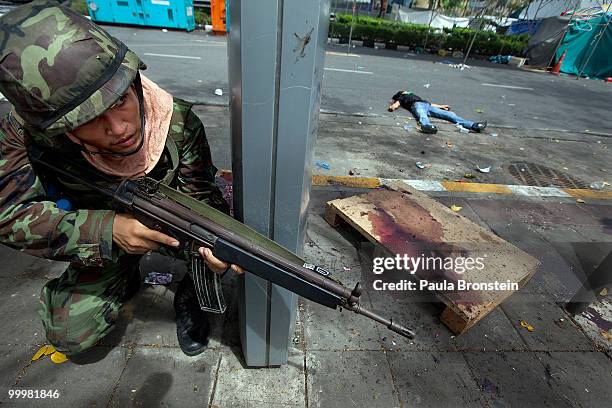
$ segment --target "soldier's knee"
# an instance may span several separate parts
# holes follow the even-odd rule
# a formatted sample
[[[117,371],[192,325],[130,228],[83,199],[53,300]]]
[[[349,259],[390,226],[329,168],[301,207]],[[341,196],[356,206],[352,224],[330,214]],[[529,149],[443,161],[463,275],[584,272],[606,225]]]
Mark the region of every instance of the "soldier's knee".
[[[81,305],[68,303],[67,305],[59,304],[54,307],[52,303],[43,303],[40,314],[48,341],[59,351],[68,355],[73,355],[84,351],[92,347],[105,337],[114,328],[118,315],[120,303],[102,302],[98,303],[91,301]]]

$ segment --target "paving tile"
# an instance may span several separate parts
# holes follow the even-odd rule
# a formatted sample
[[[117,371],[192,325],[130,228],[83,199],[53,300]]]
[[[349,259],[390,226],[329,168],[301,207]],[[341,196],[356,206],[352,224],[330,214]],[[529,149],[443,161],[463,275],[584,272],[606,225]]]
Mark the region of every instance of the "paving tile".
[[[531,225],[560,225],[593,226],[597,225],[597,220],[592,216],[584,212],[574,203],[564,203],[554,202],[550,200],[543,202],[540,198],[530,199],[518,199],[513,197],[505,200],[495,200],[496,206],[490,205],[490,200],[483,200],[473,199],[469,201],[472,208],[480,217],[487,221],[494,219],[505,220],[510,220]]]
[[[594,217],[597,222],[597,224],[601,226],[607,234],[612,234],[612,208],[608,202],[600,205],[596,204],[581,205],[579,208]]]
[[[71,361],[60,364],[54,364],[48,357],[32,363],[24,372],[16,387],[21,389],[58,390],[60,394],[59,399],[42,399],[36,400],[36,407],[53,407],[62,406],[85,407],[105,407],[127,361],[128,350],[124,348],[117,348],[110,350],[105,350],[105,357],[98,361],[81,365]],[[5,406],[26,406],[22,404],[9,405]]]
[[[453,343],[458,350],[467,351],[505,351],[526,350],[527,346],[525,342],[519,334],[513,324],[508,319],[504,312],[498,307],[497,307],[466,332],[454,338]]]
[[[569,299],[581,285],[584,275],[578,258],[574,255],[572,247],[570,243],[553,243],[542,241],[534,241],[531,251],[532,255],[537,257],[540,262],[538,270],[532,279],[522,290],[532,293],[547,293],[553,296],[557,301],[561,301]]]
[[[376,325],[381,343],[387,350],[438,350],[442,351],[455,350],[453,335],[440,320],[440,316],[445,307],[432,293],[421,291],[399,291],[395,292],[385,291],[367,290],[363,293],[369,295],[370,303],[363,303],[363,307],[369,307],[373,311],[387,318],[391,318],[395,321],[416,332],[417,336],[413,340],[405,338],[387,329],[381,325]],[[380,247],[376,246],[363,245],[363,249],[360,253],[362,257],[363,270],[372,270],[372,265],[372,257],[381,256]],[[368,287],[368,283],[364,281],[364,288]],[[368,299],[364,297],[364,301]]]
[[[383,407],[388,408],[400,406],[393,384],[388,361],[383,351],[308,351],[306,360],[308,375],[308,395],[309,407],[322,407],[326,408],[343,407]]]
[[[479,202],[469,202],[470,206],[484,219],[491,230],[499,236],[539,260],[541,264],[534,277],[522,290],[534,293],[550,293],[559,297],[566,297],[576,287],[580,285],[579,272],[558,253],[550,242],[549,243],[541,233],[543,228],[511,218],[505,218],[506,212],[493,206],[488,207]]]
[[[393,381],[399,392],[400,399],[405,406],[411,407],[415,406],[422,407],[445,407],[456,406],[460,407],[475,406],[484,406],[484,401],[480,394],[479,387],[472,378],[470,369],[461,352],[405,352],[387,352],[393,376]]]
[[[381,345],[376,323],[367,318],[345,310],[341,312],[305,300],[303,320],[306,348],[318,350],[379,350]],[[369,295],[365,292],[362,296],[362,301]]]
[[[40,292],[45,282],[39,279],[7,278],[0,278],[0,286],[3,294],[0,298],[0,324],[3,328],[0,332],[0,344],[28,345],[35,344],[42,344],[47,340],[44,331],[38,312]]]
[[[560,351],[583,350],[595,350],[594,345],[583,333],[578,327],[571,322],[567,314],[549,297],[542,295],[522,293],[517,293],[505,302],[501,307],[524,340],[530,350],[539,351]],[[535,328],[530,332],[519,324],[522,320]]]
[[[174,286],[170,287],[160,285],[156,286],[146,285],[133,299],[123,305],[115,328],[107,337],[102,340],[101,344],[111,346],[132,344],[158,346],[169,346],[178,347],[178,342],[176,338],[176,327],[174,314],[173,301]]]
[[[22,370],[30,363],[31,358],[38,349],[38,346],[32,346],[15,345],[11,346],[2,346],[0,353],[0,405],[5,406],[10,399],[8,395],[8,389],[22,389],[19,387],[15,386],[15,384],[21,374]]]
[[[554,392],[573,406],[592,407],[600,407],[609,406],[612,387],[612,379],[611,360],[605,353],[597,352],[577,352],[573,353],[551,352],[549,353],[535,353],[543,365],[547,383],[551,384]]]
[[[474,379],[478,385],[481,393],[488,406],[496,408],[509,407],[571,407],[575,406],[565,399],[551,384],[545,369],[535,353],[529,352],[507,352],[497,353],[485,352],[479,353],[474,352],[463,354],[470,368]]]
[[[132,344],[165,347],[179,347],[176,332],[175,312],[173,302],[176,284],[167,286],[161,285],[145,285],[133,299],[123,305],[115,330],[102,340],[102,344],[111,346]],[[239,345],[237,310],[234,282],[230,279],[224,279],[224,292],[228,307],[224,314],[208,313],[211,330],[209,347],[213,348],[224,347],[230,347]]]
[[[0,267],[0,277],[14,277],[22,273],[26,269],[30,267],[36,259],[36,258],[19,251],[11,248],[4,245],[0,245],[0,257],[3,261],[2,267]]]
[[[43,279],[48,280],[58,276],[66,269],[68,263],[62,262],[58,262],[32,256],[20,251],[8,247],[4,245],[0,245],[0,257],[3,261],[2,267],[0,267],[0,278],[10,278]]]
[[[583,237],[585,242],[596,242],[607,243],[608,245],[612,244],[612,216],[599,226],[595,227],[580,227],[577,232]]]
[[[348,225],[341,225],[335,228],[331,227],[320,215],[312,215],[311,213],[308,217],[304,248],[313,247],[336,248],[340,254],[343,250],[348,250],[356,248],[359,242],[367,240]],[[339,254],[331,254],[330,259],[334,259]]]
[[[216,388],[212,403],[213,406],[224,407],[251,407],[255,406],[305,407],[305,388],[304,355],[300,353],[290,353],[287,364],[280,367],[264,368],[247,368],[239,351],[234,350],[230,352],[222,352],[220,366],[218,371]]]
[[[178,349],[156,348],[137,348],[129,360],[126,369],[122,374],[109,406],[114,407],[150,407],[154,406],[177,407],[207,406],[209,401],[219,360],[219,351],[208,350],[198,356],[189,357],[185,355]]]
[[[460,214],[476,224],[487,229],[489,229],[485,222],[481,219],[479,215],[471,208],[469,204],[472,201],[468,198],[458,198],[454,196],[449,197],[435,197],[436,200],[440,202],[444,205],[448,207],[455,205],[462,207]]]

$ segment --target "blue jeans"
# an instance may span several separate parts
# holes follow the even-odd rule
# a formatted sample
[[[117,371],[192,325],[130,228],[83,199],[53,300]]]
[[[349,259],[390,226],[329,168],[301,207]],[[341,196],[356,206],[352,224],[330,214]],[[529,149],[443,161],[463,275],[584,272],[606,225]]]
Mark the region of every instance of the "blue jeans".
[[[424,102],[415,102],[412,107],[412,112],[421,125],[430,125],[429,116],[449,121],[453,123],[461,125],[465,128],[470,129],[474,123],[473,121],[466,120],[460,117],[452,111],[448,111],[435,107],[428,103]]]

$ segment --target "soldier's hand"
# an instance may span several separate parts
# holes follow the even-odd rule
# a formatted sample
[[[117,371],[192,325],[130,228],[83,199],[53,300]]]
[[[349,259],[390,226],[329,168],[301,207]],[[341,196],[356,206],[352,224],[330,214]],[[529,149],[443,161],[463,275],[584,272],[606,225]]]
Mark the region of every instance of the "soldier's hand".
[[[200,254],[203,257],[208,266],[213,272],[217,274],[221,274],[226,271],[228,267],[232,269],[236,274],[240,274],[244,273],[243,269],[239,266],[234,264],[231,265],[215,257],[212,252],[209,248],[202,247],[198,249]]]
[[[153,250],[157,250],[161,244],[167,245],[173,247],[178,247],[179,243],[176,239],[157,231],[150,229],[141,223],[131,215],[127,214],[116,214],[113,223],[113,229],[112,233],[114,242],[122,249],[130,254],[142,254]]]

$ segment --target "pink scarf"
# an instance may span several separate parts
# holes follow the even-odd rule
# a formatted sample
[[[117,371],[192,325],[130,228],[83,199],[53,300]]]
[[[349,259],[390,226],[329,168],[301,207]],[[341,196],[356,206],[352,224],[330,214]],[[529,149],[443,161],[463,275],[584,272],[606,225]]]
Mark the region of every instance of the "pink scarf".
[[[164,149],[173,111],[173,97],[153,82],[141,74],[141,78],[144,100],[145,125],[143,146],[137,153],[124,157],[116,157],[104,155],[92,155],[83,151],[82,153],[86,160],[97,169],[107,174],[128,179],[140,177],[151,171],[160,159]],[[84,145],[90,151],[98,151],[95,147],[85,144],[70,133],[68,133],[69,138],[76,143]]]

